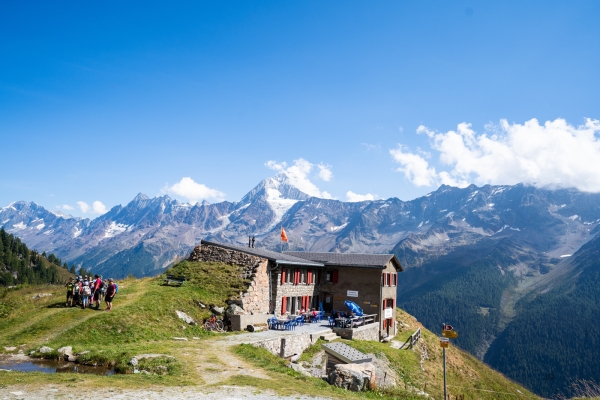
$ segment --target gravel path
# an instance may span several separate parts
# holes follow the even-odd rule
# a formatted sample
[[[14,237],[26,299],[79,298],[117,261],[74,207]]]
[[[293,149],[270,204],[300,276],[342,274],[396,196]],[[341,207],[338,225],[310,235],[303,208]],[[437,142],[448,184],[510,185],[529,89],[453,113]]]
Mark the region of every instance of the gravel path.
[[[103,390],[99,398],[115,399],[182,400],[198,399],[209,400],[271,400],[278,399],[301,400],[327,400],[327,398],[300,396],[287,396],[281,397],[273,393],[264,392],[260,393],[256,392],[251,388],[228,386],[224,386],[212,391],[204,391],[199,388],[177,387],[159,388],[150,390],[146,389],[108,390]],[[8,388],[0,389],[0,399],[27,399],[93,399],[99,397],[98,391],[81,388],[69,388],[52,385],[42,388],[38,387],[34,388],[12,386]]]

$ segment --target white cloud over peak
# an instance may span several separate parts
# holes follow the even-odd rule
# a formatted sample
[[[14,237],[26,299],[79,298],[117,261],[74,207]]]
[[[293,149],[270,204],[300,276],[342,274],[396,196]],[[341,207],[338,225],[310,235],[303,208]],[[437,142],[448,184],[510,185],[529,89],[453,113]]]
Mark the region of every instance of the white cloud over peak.
[[[108,210],[104,204],[97,200],[92,203],[91,207],[87,202],[81,201],[77,201],[76,203],[82,213],[85,214],[89,213],[92,214],[105,214]],[[67,210],[70,208],[64,208],[65,206],[62,207]],[[72,206],[70,209],[73,209]],[[65,205],[69,207],[71,206]]]
[[[167,193],[184,198],[193,204],[205,199],[212,199],[217,201],[221,201],[225,199],[225,193],[218,190],[210,188],[203,184],[195,182],[191,177],[184,177],[178,182],[171,186],[166,185],[162,190],[163,193]]]
[[[478,184],[515,184],[520,182],[540,187],[573,187],[583,191],[600,192],[600,169],[596,164],[600,157],[600,121],[589,119],[581,126],[570,125],[562,118],[540,124],[537,119],[531,119],[523,124],[509,123],[505,120],[501,120],[499,125],[487,125],[483,134],[477,134],[467,122],[459,124],[456,130],[443,133],[433,131],[424,126],[418,128],[417,133],[426,134],[430,139],[431,149],[439,154],[440,165],[448,167],[439,172],[423,157],[400,145],[395,149],[390,150],[391,157],[400,165],[398,171],[403,173],[408,180],[417,186],[432,186],[443,184],[463,187],[472,182]]]
[[[69,211],[74,209],[74,207],[70,205],[66,204],[58,206],[57,207],[57,208]]]
[[[378,196],[373,194],[369,193],[363,195],[355,193],[349,190],[346,194],[347,200],[350,202],[357,202],[377,199]]]
[[[327,191],[321,191],[310,179],[310,175],[312,170],[317,166],[318,172],[317,176],[324,181],[330,181],[334,175],[331,170],[331,166],[321,163],[316,165],[302,158],[294,160],[294,164],[288,167],[286,162],[279,163],[273,160],[268,161],[265,166],[280,173],[284,173],[295,187],[307,194],[311,196],[329,199],[333,198]]]

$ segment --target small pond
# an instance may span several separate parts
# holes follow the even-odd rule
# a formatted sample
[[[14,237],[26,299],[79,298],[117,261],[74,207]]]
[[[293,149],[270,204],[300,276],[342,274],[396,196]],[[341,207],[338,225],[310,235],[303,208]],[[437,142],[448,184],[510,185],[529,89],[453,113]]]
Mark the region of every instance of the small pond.
[[[4,369],[9,370],[25,372],[59,373],[77,373],[101,375],[114,375],[114,369],[109,367],[101,366],[92,366],[84,365],[68,362],[53,360],[31,359],[26,360],[20,359],[15,360],[5,359],[0,361],[0,369]]]

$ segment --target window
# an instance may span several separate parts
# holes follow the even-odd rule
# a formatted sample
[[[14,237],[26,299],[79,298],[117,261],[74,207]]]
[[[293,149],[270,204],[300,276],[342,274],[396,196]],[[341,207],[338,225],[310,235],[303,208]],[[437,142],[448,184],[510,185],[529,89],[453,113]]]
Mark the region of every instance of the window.
[[[384,299],[383,302],[383,307],[384,309],[389,308],[394,308],[394,299],[392,298],[388,298],[390,299]]]
[[[393,287],[397,286],[397,273],[383,273],[382,276],[382,286],[393,286]]]

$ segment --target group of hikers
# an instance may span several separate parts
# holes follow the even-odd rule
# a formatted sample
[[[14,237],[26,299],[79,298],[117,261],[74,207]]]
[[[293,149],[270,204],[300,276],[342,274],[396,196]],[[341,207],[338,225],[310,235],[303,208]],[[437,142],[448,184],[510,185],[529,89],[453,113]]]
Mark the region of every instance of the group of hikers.
[[[96,309],[99,309],[103,298],[107,306],[106,311],[111,311],[113,298],[118,292],[118,284],[111,278],[104,280],[101,275],[95,275],[93,279],[89,276],[79,276],[76,278],[69,278],[69,282],[65,285],[67,289],[66,307],[80,306],[84,309],[91,306],[95,303]]]

